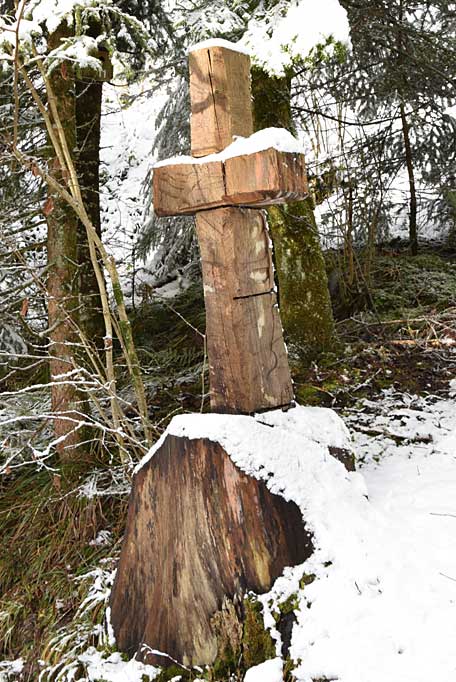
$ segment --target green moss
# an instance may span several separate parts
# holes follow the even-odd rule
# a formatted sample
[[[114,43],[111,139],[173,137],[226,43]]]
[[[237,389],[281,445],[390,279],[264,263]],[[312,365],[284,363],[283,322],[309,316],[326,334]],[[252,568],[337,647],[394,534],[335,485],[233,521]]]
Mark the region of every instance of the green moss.
[[[289,596],[286,600],[277,605],[281,615],[287,615],[295,611],[299,608],[299,599],[297,593],[293,593],[293,594]]]
[[[335,340],[334,325],[324,260],[321,249],[311,201],[307,200],[283,207],[275,206],[269,209],[269,222],[273,238],[279,288],[279,302],[286,338],[293,344],[295,352],[303,359],[309,360],[315,358],[322,352],[333,348]]]
[[[214,624],[216,628],[219,648],[217,659],[205,673],[205,678],[213,682],[226,682],[233,679],[243,680],[246,670],[276,656],[276,650],[274,641],[264,625],[262,604],[252,595],[244,598],[242,623],[239,614],[234,608],[232,602],[225,604],[223,611],[223,617],[218,618]]]
[[[373,302],[380,316],[391,316],[392,311],[404,316],[410,313],[415,317],[427,307],[432,306],[439,310],[454,306],[456,302],[456,264],[432,253],[424,253],[414,257],[404,255],[394,258],[380,257],[377,262],[377,267],[374,273]]]
[[[300,589],[304,589],[305,587],[306,586],[314,582],[315,578],[316,578],[315,574],[304,574],[301,579],[300,578],[299,585]]]
[[[170,666],[170,667],[162,669],[158,676],[154,678],[154,682],[168,682],[175,677],[181,677],[181,682],[190,682],[193,678],[191,671],[184,670],[182,667],[175,665]]]
[[[312,201],[308,199],[288,206],[274,206],[268,210],[269,221],[274,247],[274,257],[278,278],[279,302],[286,341],[292,345],[294,352],[307,362],[333,346],[335,335],[330,298],[324,260],[319,240]],[[294,132],[290,100],[291,79],[290,74],[280,77],[271,76],[258,67],[252,70],[252,85],[255,126],[257,130],[271,126],[282,127]]]
[[[283,678],[284,682],[294,682],[296,678],[294,677],[293,672],[295,668],[295,664],[289,656],[288,655],[284,663],[283,672]]]
[[[321,401],[321,388],[311,385],[295,385],[296,396],[298,403],[303,405],[318,406]]]
[[[263,610],[262,604],[253,597],[249,597],[244,600],[245,615],[242,642],[242,651],[243,667],[246,669],[259,664],[271,658],[274,658],[276,654],[275,645],[269,633],[265,628],[262,614]]]
[[[357,271],[358,280],[351,284],[347,281],[348,271],[344,265],[342,255],[338,252],[331,252],[325,255],[328,272],[335,273],[338,284],[334,302],[335,309],[344,317],[366,309],[372,311],[372,319],[386,320],[420,316],[430,309],[439,311],[456,305],[456,263],[444,253],[428,250],[415,257],[406,252],[381,252],[376,255],[371,267],[369,287],[363,276]],[[362,255],[358,253],[357,261],[362,259]]]
[[[231,647],[224,648],[224,650],[214,663],[212,667],[210,679],[216,681],[220,680],[220,681],[229,679],[231,675],[233,675],[238,668],[239,660],[235,655]]]

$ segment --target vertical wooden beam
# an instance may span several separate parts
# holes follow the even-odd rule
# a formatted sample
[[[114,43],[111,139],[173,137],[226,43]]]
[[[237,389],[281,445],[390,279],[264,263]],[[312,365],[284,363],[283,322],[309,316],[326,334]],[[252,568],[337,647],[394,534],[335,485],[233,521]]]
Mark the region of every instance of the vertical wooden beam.
[[[199,157],[221,151],[232,142],[234,136],[249,137],[253,132],[250,79],[250,59],[247,55],[222,47],[216,46],[193,51],[189,54],[191,107],[192,111],[191,124],[191,138],[192,156]]]
[[[196,220],[199,243],[201,248],[207,324],[207,337],[212,411],[233,413],[246,413],[288,405],[293,400],[293,390],[274,287],[272,261],[266,224],[259,210],[232,208],[221,208],[198,213]],[[249,136],[253,131],[250,77],[250,58],[244,54],[218,45],[190,52],[190,89],[192,112],[191,126],[192,154],[199,157],[221,151],[233,141],[233,136]]]
[[[198,239],[201,251],[207,322],[207,341],[211,394],[211,407],[213,411],[232,413],[242,412],[246,413],[288,405],[293,399],[292,384],[274,287],[273,268],[266,222],[262,212],[254,209],[225,208],[201,212],[196,217]]]

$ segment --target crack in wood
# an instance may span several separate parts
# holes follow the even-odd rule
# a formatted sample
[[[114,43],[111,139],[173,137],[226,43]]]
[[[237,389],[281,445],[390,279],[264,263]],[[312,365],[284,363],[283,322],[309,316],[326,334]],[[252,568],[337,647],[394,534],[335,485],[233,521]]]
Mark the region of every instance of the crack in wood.
[[[221,133],[217,114],[217,110],[216,101],[213,83],[212,76],[212,62],[211,57],[210,50],[207,50],[207,54],[209,63],[208,75],[209,77],[211,94],[213,103],[214,113],[215,122],[218,134],[219,140],[219,147],[221,140]],[[216,150],[219,151],[221,150]]]
[[[258,297],[258,296],[262,296],[274,293],[274,289],[270,289],[268,290],[263,292],[259,292],[251,294],[236,296],[233,297],[233,300],[241,300]]]

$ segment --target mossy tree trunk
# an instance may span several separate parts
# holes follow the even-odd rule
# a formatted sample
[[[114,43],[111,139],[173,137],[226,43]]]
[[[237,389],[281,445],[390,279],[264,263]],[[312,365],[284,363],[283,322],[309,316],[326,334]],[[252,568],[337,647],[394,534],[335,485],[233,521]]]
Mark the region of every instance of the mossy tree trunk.
[[[79,283],[77,259],[77,218],[75,212],[59,194],[49,186],[45,209],[48,229],[47,243],[48,265],[47,290],[48,298],[48,316],[50,347],[51,401],[54,417],[54,429],[58,451],[63,461],[69,461],[80,458],[85,449],[81,445],[86,437],[85,429],[77,427],[79,422],[84,419],[86,405],[83,394],[78,387],[74,373],[68,376],[77,366],[77,350],[79,345],[78,326],[79,322],[78,305],[78,287]],[[64,134],[71,154],[76,146],[75,90],[74,81],[69,65],[61,68],[56,67],[49,76],[59,120],[52,117],[56,136]],[[60,163],[55,151],[51,145],[49,164],[49,174],[61,184],[65,186],[68,178]],[[68,34],[68,29],[63,25],[51,35],[48,42],[49,50],[55,49]]]
[[[269,221],[274,247],[275,261],[278,278],[280,310],[286,339],[300,355],[310,360],[334,345],[335,335],[334,324],[326,271],[315,219],[312,201],[310,197],[304,201],[288,206],[275,206],[268,209]],[[256,66],[252,71],[252,87],[254,102],[254,125],[257,130],[268,127],[282,127],[294,132],[290,101],[291,79],[288,75],[281,77],[272,76]]]

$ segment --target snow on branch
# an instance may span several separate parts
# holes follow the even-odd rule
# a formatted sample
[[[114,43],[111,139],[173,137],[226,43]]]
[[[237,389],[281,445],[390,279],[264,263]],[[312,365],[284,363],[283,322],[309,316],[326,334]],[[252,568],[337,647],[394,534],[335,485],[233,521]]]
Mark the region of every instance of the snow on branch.
[[[206,49],[214,47],[220,47],[245,54],[250,56],[251,52],[248,48],[240,44],[239,42],[235,43],[234,42],[219,38],[212,38],[197,43],[188,48],[188,53],[190,53],[202,49]]]
[[[326,45],[329,50],[337,44],[349,44],[349,25],[346,11],[337,0],[320,0],[317,4],[312,0],[294,0],[294,2],[278,2],[272,10],[254,16],[249,22],[247,29],[240,42],[238,49],[242,46],[254,55],[254,62],[272,74],[281,75],[295,60],[308,58],[317,46]]]

